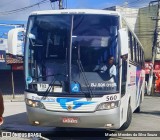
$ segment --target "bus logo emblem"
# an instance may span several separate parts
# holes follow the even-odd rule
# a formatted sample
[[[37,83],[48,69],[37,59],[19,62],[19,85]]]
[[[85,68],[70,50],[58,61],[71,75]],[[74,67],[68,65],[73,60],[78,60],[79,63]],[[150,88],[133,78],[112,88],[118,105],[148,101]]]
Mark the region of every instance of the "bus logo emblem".
[[[71,111],[72,110],[72,106],[69,105],[67,108],[68,111]]]

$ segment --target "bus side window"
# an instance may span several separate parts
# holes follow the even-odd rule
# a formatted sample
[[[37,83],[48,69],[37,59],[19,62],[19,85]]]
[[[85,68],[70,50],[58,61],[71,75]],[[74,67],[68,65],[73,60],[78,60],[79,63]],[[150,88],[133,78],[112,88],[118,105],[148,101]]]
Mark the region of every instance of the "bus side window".
[[[142,67],[143,66],[142,59],[142,49],[140,47],[140,57],[139,55],[140,61],[140,66]]]
[[[132,35],[131,36],[131,47],[132,57],[132,61],[135,61],[135,50],[134,39]]]
[[[121,95],[124,96],[126,92],[126,88],[127,78],[127,61],[126,60],[122,60],[122,75],[121,88]]]
[[[144,68],[145,64],[145,59],[144,52],[142,52],[142,65]]]
[[[132,60],[133,60],[133,44],[132,35],[130,31],[129,34],[129,50],[130,54],[128,55],[130,55],[129,59]]]
[[[140,66],[140,47],[138,43],[137,44],[137,61]]]
[[[129,35],[128,40],[128,45],[129,43],[128,50],[129,50],[128,54],[129,58],[128,56],[129,60],[131,60],[131,52],[130,39],[130,33],[128,31],[128,37]]]
[[[137,62],[137,48],[136,39],[134,37],[134,53],[135,51],[134,56],[135,60],[133,61]]]

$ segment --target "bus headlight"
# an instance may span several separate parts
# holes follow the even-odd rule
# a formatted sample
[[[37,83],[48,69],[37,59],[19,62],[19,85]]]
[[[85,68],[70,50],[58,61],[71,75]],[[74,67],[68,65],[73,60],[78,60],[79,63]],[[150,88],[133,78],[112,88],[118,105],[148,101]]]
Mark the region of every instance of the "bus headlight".
[[[25,100],[27,105],[31,107],[41,108],[44,109],[44,107],[43,103],[39,102],[41,101],[30,100],[32,99],[27,99]]]
[[[98,111],[99,110],[107,110],[111,109],[116,108],[120,105],[120,101],[116,101],[114,102],[108,102],[102,103],[99,105],[98,106],[96,110]]]

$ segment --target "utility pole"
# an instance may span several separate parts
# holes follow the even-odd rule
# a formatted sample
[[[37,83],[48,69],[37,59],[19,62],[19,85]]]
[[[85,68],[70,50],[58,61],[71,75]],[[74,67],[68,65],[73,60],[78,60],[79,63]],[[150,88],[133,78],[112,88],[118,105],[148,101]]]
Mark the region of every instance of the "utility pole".
[[[59,9],[63,9],[63,0],[59,0]]]
[[[50,0],[51,4],[53,2],[57,2],[58,1],[59,3],[59,9],[63,9],[63,0],[54,0]]]
[[[153,77],[154,63],[156,58],[157,50],[157,46],[160,41],[159,37],[158,39],[159,34],[159,30],[160,20],[159,22],[160,18],[159,20],[160,14],[160,0],[154,0],[156,1],[152,1],[149,3],[149,7],[152,3],[153,6],[154,3],[158,3],[157,12],[156,23],[154,33],[154,37],[152,51],[152,67],[149,75],[149,79],[148,83],[147,92],[148,95],[151,95],[153,83],[153,79],[154,81]]]

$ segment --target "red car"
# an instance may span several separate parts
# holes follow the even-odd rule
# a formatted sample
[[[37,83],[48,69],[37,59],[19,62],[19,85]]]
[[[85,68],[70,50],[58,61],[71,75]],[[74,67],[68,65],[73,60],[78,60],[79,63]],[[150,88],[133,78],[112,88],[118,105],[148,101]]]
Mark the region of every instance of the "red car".
[[[0,125],[3,124],[3,116],[4,108],[3,97],[1,93],[0,96]]]

